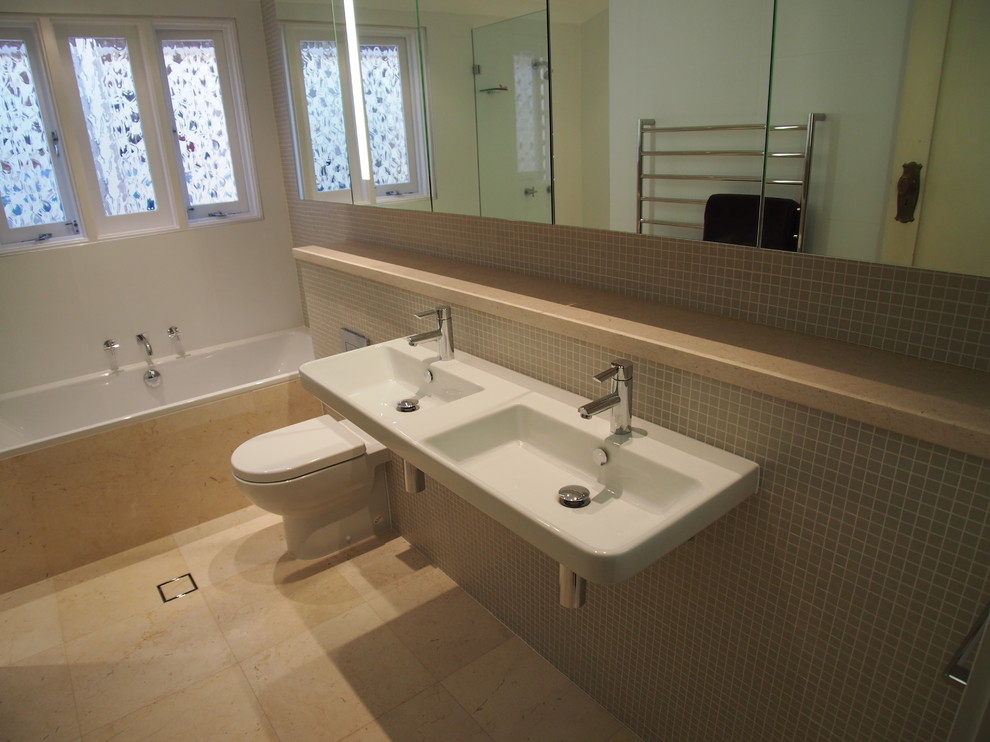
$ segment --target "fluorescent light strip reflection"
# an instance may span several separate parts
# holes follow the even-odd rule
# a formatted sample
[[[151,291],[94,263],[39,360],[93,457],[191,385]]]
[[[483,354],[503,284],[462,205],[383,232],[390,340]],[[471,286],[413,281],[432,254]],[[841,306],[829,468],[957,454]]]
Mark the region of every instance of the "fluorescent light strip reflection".
[[[358,43],[353,0],[344,0],[344,9],[351,87],[361,180],[366,181],[370,180],[370,165],[368,147],[367,126],[365,116]]]

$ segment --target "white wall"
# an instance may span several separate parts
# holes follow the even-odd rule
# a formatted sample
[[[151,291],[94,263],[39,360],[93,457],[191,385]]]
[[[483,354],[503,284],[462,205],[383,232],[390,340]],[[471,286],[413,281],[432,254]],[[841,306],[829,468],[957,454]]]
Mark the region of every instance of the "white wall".
[[[5,0],[5,12],[38,13],[106,14],[228,18],[236,19],[250,121],[250,133],[259,187],[263,219],[46,249],[0,257],[0,393],[108,368],[101,343],[109,337],[120,342],[119,360],[123,364],[141,360],[134,334],[147,332],[158,356],[172,352],[165,332],[170,325],[179,325],[186,351],[301,324],[302,319],[281,170],[259,4],[253,0],[172,0],[166,4],[152,0],[91,0],[83,7],[75,0]]]
[[[810,189],[809,224],[806,233],[806,252],[834,257],[879,260],[900,94],[901,74],[910,21],[911,0],[834,0],[826,4],[818,0],[788,0],[779,4],[775,52],[771,123],[788,123],[805,119],[810,111],[824,112],[828,118],[817,128],[815,166]]]
[[[637,159],[636,125],[639,118],[654,118],[659,126],[761,122],[766,114],[772,4],[771,0],[740,0],[730,3],[719,0],[670,0],[666,2],[633,2],[613,0],[609,8],[609,100],[611,228],[635,232]],[[689,232],[679,236],[700,240],[700,232]]]

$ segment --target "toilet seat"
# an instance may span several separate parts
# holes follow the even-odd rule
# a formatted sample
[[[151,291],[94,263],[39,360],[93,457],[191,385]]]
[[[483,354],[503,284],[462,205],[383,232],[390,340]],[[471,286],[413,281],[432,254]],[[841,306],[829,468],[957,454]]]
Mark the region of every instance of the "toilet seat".
[[[364,455],[366,451],[365,441],[329,416],[325,415],[260,435],[241,444],[232,454],[231,463],[235,476],[247,482],[262,483],[272,483],[285,481],[321,470]]]

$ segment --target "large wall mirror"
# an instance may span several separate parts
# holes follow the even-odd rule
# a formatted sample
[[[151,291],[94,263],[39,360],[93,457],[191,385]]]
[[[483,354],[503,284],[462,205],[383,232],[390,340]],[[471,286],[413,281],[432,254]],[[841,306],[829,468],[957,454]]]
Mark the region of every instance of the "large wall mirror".
[[[770,236],[801,230],[803,252],[990,276],[990,212],[981,202],[990,191],[990,158],[982,129],[990,86],[990,5],[980,0],[738,0],[505,0],[354,0],[361,48],[388,47],[407,30],[417,30],[418,58],[392,65],[408,78],[402,95],[409,109],[402,148],[380,135],[373,162],[391,161],[398,148],[407,150],[413,165],[363,188],[309,193],[308,197],[464,214],[752,244],[755,235],[771,246],[794,250],[795,242],[773,243]],[[276,6],[288,36],[297,24],[343,29],[343,3],[280,2]],[[754,230],[735,230],[734,219],[749,224],[754,197],[766,219]],[[370,119],[386,120],[377,94],[364,91]],[[356,164],[353,136],[338,148]],[[309,167],[333,171],[319,155]],[[397,78],[390,73],[377,76],[380,84]],[[813,146],[808,157],[808,129],[813,128]],[[341,72],[343,96],[351,78]]]

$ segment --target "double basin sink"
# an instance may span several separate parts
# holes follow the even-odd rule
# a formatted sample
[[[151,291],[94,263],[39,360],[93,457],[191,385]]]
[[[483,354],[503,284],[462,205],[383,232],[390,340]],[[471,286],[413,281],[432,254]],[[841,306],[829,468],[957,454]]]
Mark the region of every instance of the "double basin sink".
[[[440,361],[433,349],[399,339],[306,363],[299,370],[305,388],[387,446],[391,450],[583,578],[600,584],[624,581],[706,527],[756,491],[758,484],[757,464],[636,418],[631,435],[611,435],[607,414],[583,420],[576,410],[586,399],[459,351],[455,359]],[[585,507],[562,507],[558,494],[562,487],[587,489],[591,499]]]

